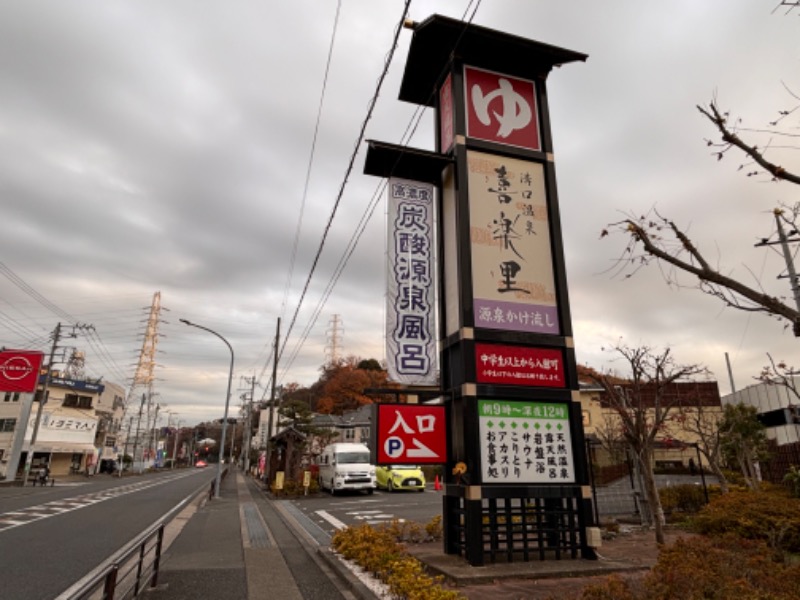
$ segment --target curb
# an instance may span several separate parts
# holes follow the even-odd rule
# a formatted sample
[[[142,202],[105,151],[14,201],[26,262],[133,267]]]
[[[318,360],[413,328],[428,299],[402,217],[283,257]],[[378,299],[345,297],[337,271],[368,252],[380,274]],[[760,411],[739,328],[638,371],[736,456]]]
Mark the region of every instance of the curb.
[[[341,583],[360,600],[378,600],[378,596],[371,591],[339,558],[329,547],[318,544],[294,517],[282,506],[280,501],[276,501],[271,494],[264,493],[264,498],[274,506],[276,512],[286,525],[290,528],[310,557],[325,566],[332,571]]]
[[[348,588],[349,590],[361,600],[377,600],[378,596],[375,594],[346,567],[335,553],[328,547],[317,547],[317,554],[322,560],[337,576]]]

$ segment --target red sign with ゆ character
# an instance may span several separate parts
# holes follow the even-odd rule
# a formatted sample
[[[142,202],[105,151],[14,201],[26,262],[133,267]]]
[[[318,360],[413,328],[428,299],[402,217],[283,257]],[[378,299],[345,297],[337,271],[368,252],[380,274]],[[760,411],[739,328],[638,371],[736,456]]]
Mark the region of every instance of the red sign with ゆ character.
[[[441,405],[401,404],[376,404],[374,410],[377,438],[374,450],[376,457],[376,464],[442,464],[446,462],[446,436],[445,407]]]
[[[39,372],[43,358],[43,352],[17,350],[5,350],[0,353],[0,392],[10,392],[31,393],[35,392],[38,381]]]
[[[540,146],[535,86],[533,81],[516,78],[470,67],[465,67],[465,93],[467,117],[467,135],[470,137],[532,150],[540,150]]]

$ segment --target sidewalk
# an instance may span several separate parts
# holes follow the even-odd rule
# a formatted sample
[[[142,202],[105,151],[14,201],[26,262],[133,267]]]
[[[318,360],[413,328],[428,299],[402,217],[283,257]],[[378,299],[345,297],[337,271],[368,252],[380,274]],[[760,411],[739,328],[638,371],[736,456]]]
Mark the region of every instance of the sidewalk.
[[[260,484],[237,471],[231,471],[222,481],[219,498],[208,499],[203,497],[192,514],[180,515],[176,518],[180,532],[170,534],[175,538],[164,552],[157,586],[147,592],[147,597],[157,600],[197,600],[203,598],[224,598],[234,600],[300,600],[311,598],[318,600],[353,600],[370,598],[372,594],[363,594],[365,588],[342,570],[318,560],[318,549],[301,541],[302,535],[295,535],[270,499],[261,490]],[[337,589],[352,586],[358,593]],[[338,576],[343,578],[336,586],[332,582]]]
[[[202,498],[175,519],[172,532],[167,532],[158,585],[146,595],[156,600],[196,600],[200,598],[304,600],[375,600],[376,596],[345,567],[329,550],[314,543],[281,501],[276,501],[264,494],[261,484],[233,470],[222,482],[219,499]],[[470,600],[530,600],[565,597],[598,577],[616,573],[635,577],[647,572],[657,558],[658,550],[651,531],[630,535],[600,547],[601,561],[574,560],[522,562],[471,567],[460,557],[444,555],[440,542],[407,547],[410,552]]]

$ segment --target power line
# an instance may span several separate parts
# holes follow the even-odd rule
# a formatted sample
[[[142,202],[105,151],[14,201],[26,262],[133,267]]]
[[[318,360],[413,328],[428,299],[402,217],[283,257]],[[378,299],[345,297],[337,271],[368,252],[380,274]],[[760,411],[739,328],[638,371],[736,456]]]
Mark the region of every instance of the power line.
[[[279,361],[283,354],[309,287],[312,278],[315,272],[331,227],[350,175],[352,171],[360,145],[363,140],[366,127],[371,117],[390,65],[398,44],[398,39],[407,15],[411,0],[406,0],[403,12],[396,29],[391,48],[385,61],[384,68],[377,82],[375,91],[370,101],[366,116],[362,123],[357,139],[330,215],[324,229],[320,243],[302,291],[299,300],[278,355]]]
[[[310,334],[334,288],[351,257],[378,203],[382,196],[389,179],[385,177],[377,187],[360,220],[324,291],[322,296],[282,371],[281,380],[285,376],[299,354],[300,350]],[[412,115],[401,138],[401,145],[407,144],[413,137],[418,127],[427,105],[418,107]],[[472,22],[483,0],[477,0],[474,9],[453,46],[453,52],[457,49],[468,27]],[[471,0],[465,10],[463,20],[475,0]],[[391,55],[396,47],[397,37],[387,60],[391,61]],[[294,323],[294,319],[287,333],[287,339]],[[280,359],[286,344],[286,340],[281,350]],[[445,67],[440,75],[444,75]],[[376,92],[376,98],[380,87]],[[430,97],[434,94],[432,90]]]

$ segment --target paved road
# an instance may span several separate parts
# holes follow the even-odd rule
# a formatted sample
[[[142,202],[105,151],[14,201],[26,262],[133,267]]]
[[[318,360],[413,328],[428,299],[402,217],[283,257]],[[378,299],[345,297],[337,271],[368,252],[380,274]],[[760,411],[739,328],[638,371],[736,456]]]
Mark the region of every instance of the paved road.
[[[427,524],[433,517],[442,513],[442,493],[434,491],[430,485],[424,494],[411,491],[389,493],[378,489],[373,495],[352,494],[331,496],[323,494],[295,499],[288,503],[294,515],[302,514],[305,518],[302,522],[312,536],[321,536],[320,542],[324,543],[336,530],[347,526],[367,523],[371,525],[390,522],[396,519]]]
[[[3,567],[2,597],[30,600],[50,600],[83,576],[186,498],[195,496],[200,489],[209,486],[214,474],[209,470],[178,470],[119,479],[109,476],[98,476],[52,487],[0,487],[0,551]]]

